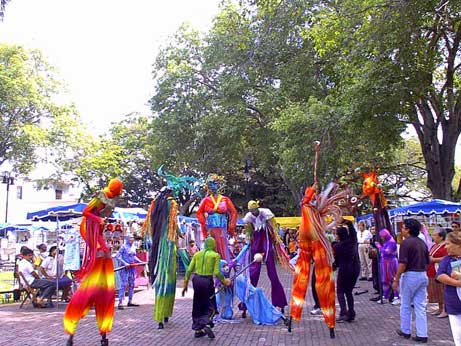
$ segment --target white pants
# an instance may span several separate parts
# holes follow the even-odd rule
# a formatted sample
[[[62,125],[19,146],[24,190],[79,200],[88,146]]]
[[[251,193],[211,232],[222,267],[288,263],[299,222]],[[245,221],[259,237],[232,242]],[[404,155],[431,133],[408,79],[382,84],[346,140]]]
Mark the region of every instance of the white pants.
[[[461,315],[449,315],[449,319],[455,346],[461,346]]]
[[[361,277],[364,278],[371,278],[372,276],[372,261],[368,256],[368,251],[369,245],[367,244],[359,244],[358,247],[359,255],[361,270]]]

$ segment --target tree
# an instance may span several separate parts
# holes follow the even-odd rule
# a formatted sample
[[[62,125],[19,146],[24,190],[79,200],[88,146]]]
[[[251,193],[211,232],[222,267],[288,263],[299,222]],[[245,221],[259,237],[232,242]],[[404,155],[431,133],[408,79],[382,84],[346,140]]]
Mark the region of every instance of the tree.
[[[27,173],[41,160],[61,164],[62,170],[71,172],[72,168],[66,160],[70,158],[69,147],[76,149],[79,145],[78,140],[83,137],[79,133],[79,123],[75,108],[58,104],[52,100],[62,89],[62,85],[57,79],[51,66],[49,66],[39,51],[30,51],[18,46],[0,44],[0,164],[8,160],[19,173]]]
[[[329,66],[330,78],[342,103],[348,102],[351,106],[353,121],[372,124],[400,132],[409,123],[415,128],[422,150],[428,175],[427,184],[434,198],[453,199],[452,180],[454,176],[454,156],[456,144],[461,131],[460,51],[461,29],[461,14],[459,1],[426,1],[398,2],[386,0],[347,0],[339,2],[318,1],[316,17],[310,30],[305,33],[313,38],[318,52]]]
[[[0,20],[3,20],[5,12],[6,5],[7,5],[10,0],[0,0]]]

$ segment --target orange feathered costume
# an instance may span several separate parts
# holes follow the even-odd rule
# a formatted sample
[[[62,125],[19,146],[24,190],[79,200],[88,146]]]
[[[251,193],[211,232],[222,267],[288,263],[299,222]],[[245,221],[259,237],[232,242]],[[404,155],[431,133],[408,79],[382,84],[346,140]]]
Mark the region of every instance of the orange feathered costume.
[[[101,336],[111,331],[113,322],[115,293],[114,282],[114,271],[110,248],[106,244],[103,237],[103,231],[105,223],[104,218],[110,216],[115,206],[115,198],[122,193],[123,185],[119,179],[112,179],[107,187],[94,196],[83,211],[83,217],[80,228],[80,233],[86,244],[84,259],[81,268],[75,275],[77,280],[81,282],[78,289],[73,295],[64,315],[64,331],[73,337],[79,321],[85,316],[94,304],[98,328]]]
[[[326,236],[325,232],[328,226],[325,222],[325,216],[332,216],[335,220],[339,221],[341,214],[340,208],[336,204],[339,200],[345,197],[346,193],[342,192],[336,193],[336,184],[330,184],[325,191],[318,196],[314,187],[308,187],[305,192],[304,198],[302,202],[302,218],[299,233],[299,256],[296,265],[293,284],[290,314],[294,320],[300,320],[307,290],[309,282],[311,266],[311,259],[314,259],[315,268],[316,282],[315,286],[317,291],[321,309],[323,313],[325,321],[330,330],[333,330],[335,326],[335,286],[332,267],[333,257],[331,246]]]

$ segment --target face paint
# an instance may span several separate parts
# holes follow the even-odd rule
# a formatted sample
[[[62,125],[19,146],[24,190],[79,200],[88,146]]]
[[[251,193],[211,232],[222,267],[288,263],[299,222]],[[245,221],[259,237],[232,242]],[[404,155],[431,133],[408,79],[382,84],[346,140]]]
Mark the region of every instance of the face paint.
[[[207,185],[209,190],[213,192],[214,192],[218,191],[219,187],[219,183],[216,181],[209,181]]]

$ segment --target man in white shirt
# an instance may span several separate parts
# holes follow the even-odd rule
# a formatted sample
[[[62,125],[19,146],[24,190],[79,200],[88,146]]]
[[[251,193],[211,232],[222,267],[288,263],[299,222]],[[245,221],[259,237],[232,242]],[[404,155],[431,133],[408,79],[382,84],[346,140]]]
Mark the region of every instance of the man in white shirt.
[[[372,235],[370,231],[366,229],[364,221],[360,221],[358,225],[358,230],[357,235],[359,256],[361,269],[361,276],[360,280],[365,280],[372,281],[372,261],[369,257],[368,254],[370,243],[371,238],[372,240]]]
[[[19,262],[18,267],[18,272],[22,273],[24,278],[27,282],[28,285],[32,288],[40,288],[35,304],[40,307],[45,307],[45,299],[50,299],[53,293],[55,287],[53,281],[48,280],[44,279],[40,279],[37,273],[34,269],[32,262],[33,258],[33,250],[27,248],[22,251],[23,259]],[[20,278],[21,282],[23,282],[22,276]]]

